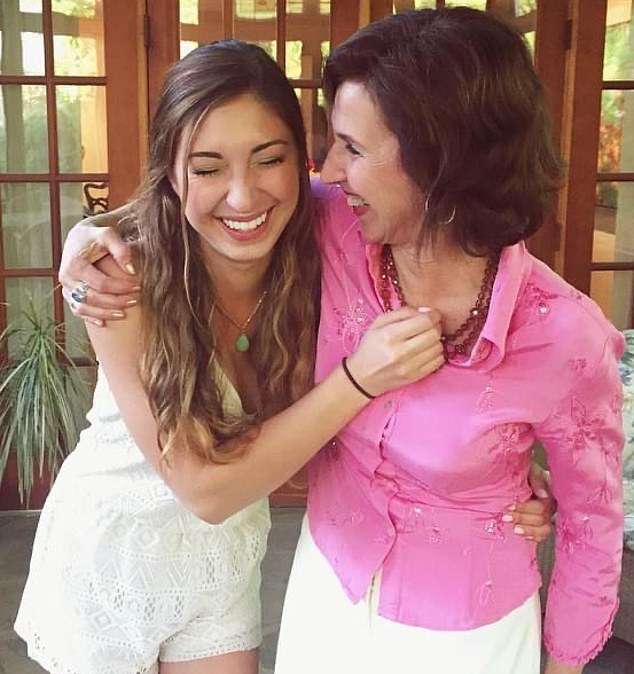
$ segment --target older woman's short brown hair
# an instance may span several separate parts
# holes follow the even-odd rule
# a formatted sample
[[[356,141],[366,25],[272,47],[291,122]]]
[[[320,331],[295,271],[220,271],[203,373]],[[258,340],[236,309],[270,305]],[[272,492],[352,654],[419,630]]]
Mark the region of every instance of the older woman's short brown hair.
[[[476,255],[487,254],[531,236],[552,213],[561,173],[559,156],[552,139],[541,86],[522,35],[490,14],[465,8],[449,8],[438,10],[416,10],[388,17],[362,29],[336,48],[328,60],[323,74],[326,97],[332,103],[338,87],[347,80],[363,83],[383,114],[386,125],[398,137],[403,167],[427,197],[420,242],[449,226],[456,242],[465,250]]]

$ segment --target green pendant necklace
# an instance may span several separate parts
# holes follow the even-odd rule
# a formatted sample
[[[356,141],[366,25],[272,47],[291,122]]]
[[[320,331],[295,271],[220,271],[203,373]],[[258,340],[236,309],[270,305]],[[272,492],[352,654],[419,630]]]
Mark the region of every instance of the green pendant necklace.
[[[218,302],[216,305],[219,310],[238,330],[239,334],[234,344],[236,351],[241,352],[245,352],[249,351],[251,344],[250,340],[245,331],[257,312],[265,298],[268,292],[265,290],[260,297],[251,313],[242,324],[238,324],[226,311]]]

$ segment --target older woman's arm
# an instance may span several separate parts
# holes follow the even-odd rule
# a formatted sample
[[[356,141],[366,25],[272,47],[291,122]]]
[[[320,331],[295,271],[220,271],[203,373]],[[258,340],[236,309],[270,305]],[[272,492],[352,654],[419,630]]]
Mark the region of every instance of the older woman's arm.
[[[617,595],[621,565],[623,526],[622,495],[622,465],[623,435],[621,414],[622,390],[617,363],[623,344],[621,335],[610,328],[591,340],[594,344],[594,353],[586,353],[584,365],[569,391],[544,422],[535,427],[536,435],[546,448],[551,472],[552,490],[558,504],[556,531],[556,560],[550,587],[544,630],[544,643],[550,655],[545,674],[577,674],[601,650],[611,633],[613,619],[618,607]]]
[[[59,280],[63,287],[63,293],[74,314],[86,321],[101,326],[107,321],[120,320],[125,318],[125,310],[135,305],[139,282],[134,265],[134,254],[133,247],[122,240],[117,230],[119,222],[130,214],[130,206],[126,205],[110,212],[92,216],[75,225],[70,231],[66,239],[60,265]],[[119,277],[108,275],[99,270],[94,263],[109,253],[123,272]],[[71,293],[82,281],[89,287],[84,303],[71,302]]]

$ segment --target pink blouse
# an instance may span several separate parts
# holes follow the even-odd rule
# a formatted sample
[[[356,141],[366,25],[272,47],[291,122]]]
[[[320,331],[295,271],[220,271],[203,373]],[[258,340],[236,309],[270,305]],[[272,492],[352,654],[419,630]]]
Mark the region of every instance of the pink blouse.
[[[558,502],[556,549],[557,557],[549,592],[543,640],[551,654],[565,662],[582,665],[596,655],[608,637],[617,605],[623,526],[621,464],[623,437],[621,422],[622,389],[616,364],[625,344],[622,335],[605,319],[596,305],[517,244],[503,250],[493,290],[490,312],[471,358],[448,364],[424,380],[374,399],[310,464],[308,514],[311,532],[353,603],[365,595],[374,574],[382,568],[379,614],[397,622],[439,630],[471,629],[498,620],[532,596],[541,584],[534,544],[513,533],[512,526],[501,521],[505,507],[532,495],[526,480],[535,439],[545,446],[552,475],[552,490]],[[320,237],[323,254],[322,308],[316,376],[320,381],[355,347],[374,318],[383,311],[377,287],[378,246],[365,244],[356,219],[337,188],[316,185],[324,212]]]

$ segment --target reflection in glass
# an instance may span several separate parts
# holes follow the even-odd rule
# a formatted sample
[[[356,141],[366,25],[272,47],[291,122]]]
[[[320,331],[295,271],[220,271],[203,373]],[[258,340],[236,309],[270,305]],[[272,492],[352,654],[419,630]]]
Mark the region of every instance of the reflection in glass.
[[[86,182],[60,183],[60,206],[62,237],[63,241],[71,227],[80,220],[91,215],[102,213],[108,210],[108,187],[107,183]]]
[[[293,79],[299,79],[320,80],[323,63],[324,43],[329,50],[330,38],[330,11],[329,4],[319,0],[304,0],[300,3],[294,5],[294,11],[290,12],[287,4],[286,31],[286,75]]]
[[[594,271],[591,276],[591,286],[590,295],[597,302],[608,319],[620,330],[632,327],[632,292],[634,280],[634,273],[630,271]]]
[[[595,222],[593,252],[593,260],[598,262],[613,261],[627,261],[634,260],[634,228],[632,224],[634,220],[634,182],[602,182],[597,184],[597,194],[595,210]]]
[[[197,25],[199,22],[198,18],[199,6],[198,0],[180,0],[179,5],[179,20],[181,24],[193,24]]]
[[[436,7],[436,0],[394,0],[393,5],[393,13],[398,13],[414,9],[432,9]]]
[[[320,97],[323,98],[323,93],[321,89],[307,88],[296,88],[295,92],[299,99],[306,132],[307,147],[309,158],[309,166],[311,171],[316,172],[320,170],[326,155],[328,147],[328,123],[325,109],[319,102]]]
[[[0,201],[4,262],[5,268],[48,268],[52,266],[50,204],[48,183],[2,183],[0,187]]]
[[[602,96],[598,168],[599,172],[634,172],[634,91],[612,90],[603,90]]]
[[[199,45],[225,37],[223,31],[223,0],[183,0],[179,3],[180,21],[180,54],[181,58]]]
[[[486,0],[447,0],[446,6],[464,6],[480,10],[486,10]]]
[[[0,75],[44,75],[45,71],[43,32],[42,27],[42,0],[2,0],[2,5],[0,11]]]
[[[276,0],[234,0],[234,15],[237,19],[260,20],[275,18],[276,14]]]
[[[42,85],[3,85],[0,89],[0,172],[19,173],[46,173],[49,169],[47,137],[46,87]]]
[[[104,32],[102,6],[102,0],[52,0],[54,56],[54,69],[56,75],[67,76],[101,76],[105,74],[104,59]]]
[[[235,38],[258,44],[275,60],[277,45],[276,38],[276,0],[234,0],[234,19],[233,34]]]
[[[613,80],[634,79],[634,4],[630,2],[623,2],[623,0],[608,0],[607,10],[603,73],[603,80]]]
[[[107,173],[106,112],[106,91],[104,86],[82,85],[65,85],[56,87],[59,154],[59,163],[60,173]]]
[[[188,41],[180,40],[180,58],[182,58],[198,47],[200,43],[193,41]]]
[[[597,200],[595,210],[595,227],[593,235],[593,262],[628,262],[634,260],[634,200],[634,183],[620,183],[598,183],[597,188]],[[616,272],[592,272],[592,296],[602,307],[607,316],[620,328],[631,327],[632,285],[633,277],[631,272],[620,271]]]
[[[7,309],[7,323],[9,324],[16,320],[18,325],[24,325],[24,320],[21,316],[21,311],[28,309],[31,303],[38,310],[38,314],[53,318],[53,282],[51,278],[5,278]],[[20,336],[9,337],[8,344],[9,357],[13,356],[19,352],[21,341]]]

